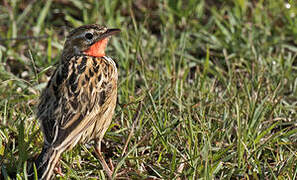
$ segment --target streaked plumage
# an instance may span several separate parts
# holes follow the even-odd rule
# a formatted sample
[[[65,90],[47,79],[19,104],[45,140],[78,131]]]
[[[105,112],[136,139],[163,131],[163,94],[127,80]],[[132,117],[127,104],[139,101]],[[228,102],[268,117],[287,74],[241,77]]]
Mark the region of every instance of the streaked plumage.
[[[53,74],[47,86],[42,92],[38,106],[37,117],[40,121],[42,131],[44,135],[44,145],[41,153],[35,162],[38,172],[39,179],[50,179],[53,173],[53,170],[60,156],[63,152],[72,148],[78,143],[85,143],[95,139],[96,149],[99,154],[99,158],[108,175],[111,176],[110,172],[100,152],[100,142],[110,124],[116,103],[117,91],[117,69],[113,60],[105,55],[103,50],[103,57],[97,57],[91,56],[85,52],[92,46],[99,41],[105,40],[111,33],[107,34],[108,29],[98,25],[86,25],[78,28],[71,32],[65,43],[61,61],[59,65]],[[86,33],[92,33],[93,42],[88,42],[89,38]],[[99,39],[94,39],[97,35]]]

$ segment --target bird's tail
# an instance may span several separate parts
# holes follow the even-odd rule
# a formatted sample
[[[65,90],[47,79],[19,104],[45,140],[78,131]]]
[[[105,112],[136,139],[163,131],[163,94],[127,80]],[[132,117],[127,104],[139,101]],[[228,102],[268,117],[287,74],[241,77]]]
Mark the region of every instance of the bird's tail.
[[[61,151],[56,150],[53,148],[44,146],[41,153],[40,154],[34,163],[35,163],[36,168],[37,172],[37,176],[39,180],[41,179],[44,180],[49,180],[53,174],[53,170],[59,159],[61,153],[59,152]],[[34,167],[33,165],[28,174],[29,179],[35,179]]]

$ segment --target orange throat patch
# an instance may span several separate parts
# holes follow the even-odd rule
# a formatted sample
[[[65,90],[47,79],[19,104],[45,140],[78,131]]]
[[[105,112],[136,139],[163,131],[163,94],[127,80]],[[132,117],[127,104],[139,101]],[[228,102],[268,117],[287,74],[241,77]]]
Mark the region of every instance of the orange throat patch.
[[[84,52],[85,54],[90,56],[101,57],[105,56],[105,51],[109,38],[105,38],[105,39],[99,41],[94,44],[88,49]]]

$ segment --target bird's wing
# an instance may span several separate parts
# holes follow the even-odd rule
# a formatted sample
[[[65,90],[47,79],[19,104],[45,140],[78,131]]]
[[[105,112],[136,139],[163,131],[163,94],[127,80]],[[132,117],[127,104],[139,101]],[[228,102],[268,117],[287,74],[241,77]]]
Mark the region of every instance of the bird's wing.
[[[110,94],[113,84],[110,75],[109,70],[112,70],[107,63],[98,63],[97,60],[86,56],[77,56],[69,60],[69,61],[58,67],[48,84],[47,88],[43,91],[38,109],[37,115],[41,122],[45,138],[45,142],[51,145],[56,146],[71,142],[71,138],[73,138],[93,123],[94,123],[95,119],[103,110],[107,104],[105,104],[106,100]]]

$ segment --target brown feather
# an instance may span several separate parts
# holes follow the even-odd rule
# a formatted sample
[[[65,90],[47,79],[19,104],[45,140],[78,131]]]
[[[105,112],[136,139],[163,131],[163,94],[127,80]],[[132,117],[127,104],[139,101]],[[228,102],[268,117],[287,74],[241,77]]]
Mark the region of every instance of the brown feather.
[[[58,161],[60,156],[63,152],[72,148],[79,142],[84,143],[95,139],[96,149],[100,154],[100,142],[110,124],[116,104],[117,90],[117,80],[118,76],[116,66],[114,62],[111,58],[105,56],[101,57],[88,56],[84,52],[97,42],[119,31],[118,29],[110,29],[94,24],[96,25],[88,25],[80,27],[72,31],[66,40],[60,63],[53,74],[47,86],[42,92],[37,112],[37,117],[40,122],[42,131],[44,135],[44,145],[41,153],[35,162],[37,169],[39,179],[50,179],[53,173],[53,169]],[[101,155],[100,160],[108,174],[111,178],[111,173]],[[29,176],[32,176],[33,172],[31,168]]]

